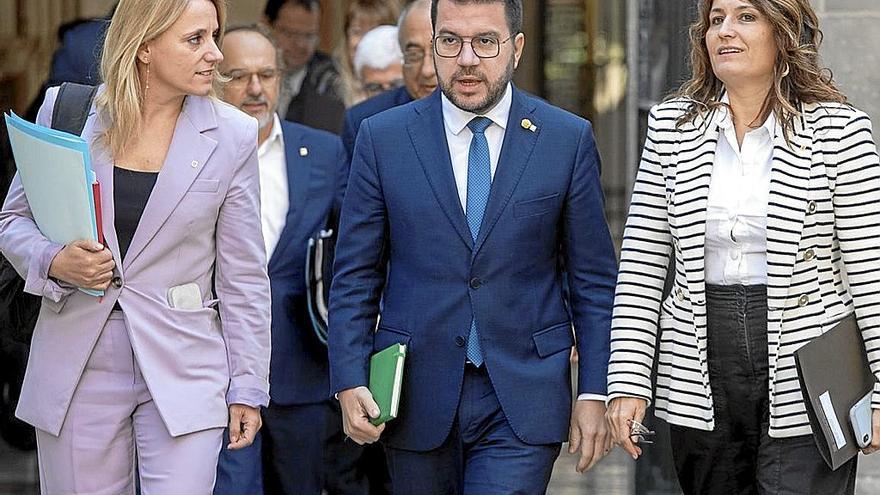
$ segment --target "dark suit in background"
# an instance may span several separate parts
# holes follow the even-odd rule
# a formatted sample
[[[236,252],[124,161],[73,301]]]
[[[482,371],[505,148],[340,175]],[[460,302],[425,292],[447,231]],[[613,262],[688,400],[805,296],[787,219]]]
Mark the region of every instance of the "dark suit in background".
[[[372,116],[394,107],[401,106],[414,100],[405,86],[398,88],[384,92],[349,108],[345,115],[345,119],[342,134],[342,140],[350,159],[351,159],[358,130],[362,121]]]
[[[286,109],[279,107],[278,113],[284,116],[285,120],[302,124],[317,129],[325,130],[337,134],[341,133],[345,112],[345,106],[339,95],[339,75],[330,57],[321,53],[316,53],[309,62],[306,70],[306,74],[298,93],[293,96]]]

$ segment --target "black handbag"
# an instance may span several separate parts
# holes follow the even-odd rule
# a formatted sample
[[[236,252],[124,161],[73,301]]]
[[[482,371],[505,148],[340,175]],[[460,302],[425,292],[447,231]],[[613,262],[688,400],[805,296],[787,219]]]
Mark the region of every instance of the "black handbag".
[[[0,256],[0,331],[7,332],[16,341],[29,344],[34,330],[41,303],[41,297],[24,292],[24,282],[12,265],[4,256]],[[73,83],[64,83],[60,86],[54,107],[51,128],[79,135],[81,134],[87,119],[97,87]]]

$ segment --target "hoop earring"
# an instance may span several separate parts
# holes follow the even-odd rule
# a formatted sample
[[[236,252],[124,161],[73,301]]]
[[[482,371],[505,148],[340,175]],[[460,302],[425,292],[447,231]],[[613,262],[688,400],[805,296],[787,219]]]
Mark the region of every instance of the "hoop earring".
[[[781,71],[780,78],[781,79],[783,79],[787,77],[790,73],[790,67],[788,62],[786,61]]]

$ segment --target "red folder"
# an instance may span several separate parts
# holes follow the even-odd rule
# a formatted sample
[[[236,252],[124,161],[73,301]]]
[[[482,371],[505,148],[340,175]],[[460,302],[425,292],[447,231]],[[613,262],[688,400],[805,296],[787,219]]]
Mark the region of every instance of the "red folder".
[[[95,214],[97,230],[97,239],[100,244],[104,244],[101,198],[101,190],[100,183],[96,180],[92,185],[93,196],[95,208]]]
[[[101,200],[101,189],[100,184],[96,179],[92,184],[92,188],[95,211],[95,216],[97,231],[97,241],[106,247],[103,231],[102,211]],[[103,300],[103,296],[98,297],[99,305]]]

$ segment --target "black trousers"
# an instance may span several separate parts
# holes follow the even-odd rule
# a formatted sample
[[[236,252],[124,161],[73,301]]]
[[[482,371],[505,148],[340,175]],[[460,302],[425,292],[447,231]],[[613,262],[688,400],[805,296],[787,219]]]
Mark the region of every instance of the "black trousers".
[[[822,458],[811,435],[787,438],[769,438],[769,374],[767,331],[767,301],[766,286],[707,286],[708,364],[714,402],[715,430],[710,432],[670,424],[671,443],[678,478],[685,494],[835,495],[855,493],[856,457],[836,471],[831,471]]]

